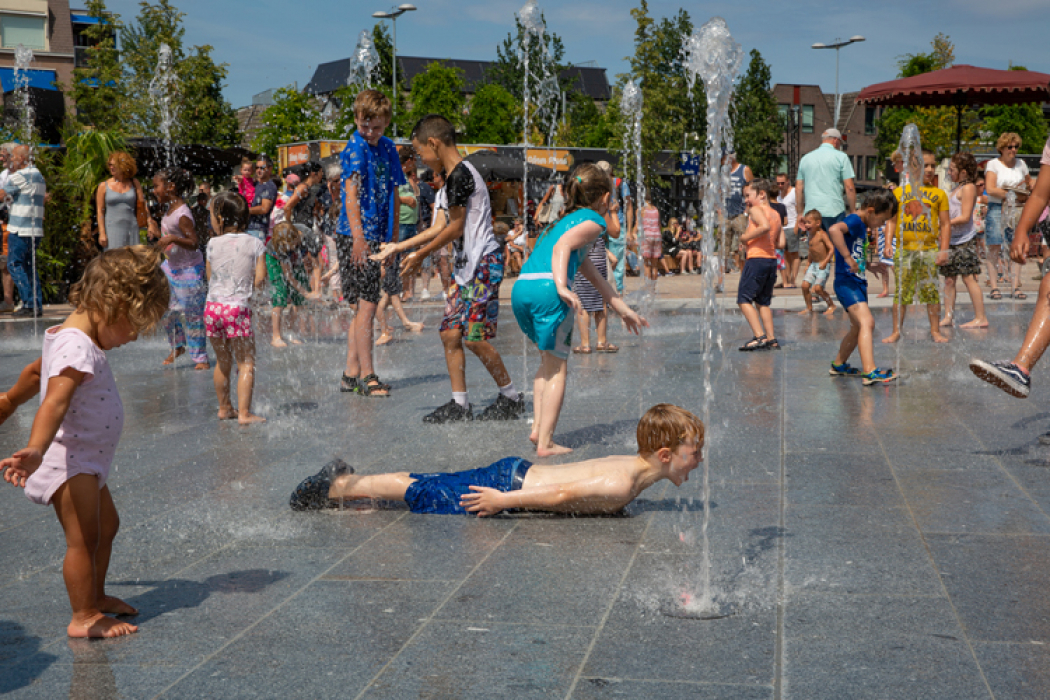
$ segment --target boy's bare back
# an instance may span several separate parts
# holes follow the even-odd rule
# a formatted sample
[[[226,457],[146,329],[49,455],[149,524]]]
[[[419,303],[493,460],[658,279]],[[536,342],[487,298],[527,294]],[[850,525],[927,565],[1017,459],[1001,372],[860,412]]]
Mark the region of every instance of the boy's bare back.
[[[561,465],[533,465],[526,474],[521,491],[526,492],[547,487],[564,486],[576,486],[582,490],[576,495],[582,496],[579,501],[565,504],[564,510],[574,512],[614,512],[621,509],[640,494],[652,481],[641,485],[645,480],[643,475],[648,469],[648,465],[636,455],[619,455],[599,458]]]

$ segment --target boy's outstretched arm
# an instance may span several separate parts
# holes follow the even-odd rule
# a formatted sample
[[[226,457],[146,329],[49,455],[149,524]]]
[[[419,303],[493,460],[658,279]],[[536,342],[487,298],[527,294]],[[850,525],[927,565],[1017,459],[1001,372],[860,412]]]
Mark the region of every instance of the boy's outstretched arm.
[[[39,393],[41,366],[42,360],[38,358],[23,369],[14,385],[6,393],[0,393],[0,424],[4,423],[10,416],[14,414],[18,407]]]
[[[462,236],[465,228],[466,212],[466,207],[460,206],[455,206],[449,208],[448,222],[441,233],[424,246],[408,256],[402,261],[401,272],[403,276],[417,273],[426,257]]]
[[[505,492],[483,486],[469,486],[472,492],[461,497],[461,505],[469,512],[475,513],[480,517],[491,516],[508,509],[518,509],[557,512],[586,513],[609,513],[619,511],[636,497],[629,481],[603,476],[565,483]]]

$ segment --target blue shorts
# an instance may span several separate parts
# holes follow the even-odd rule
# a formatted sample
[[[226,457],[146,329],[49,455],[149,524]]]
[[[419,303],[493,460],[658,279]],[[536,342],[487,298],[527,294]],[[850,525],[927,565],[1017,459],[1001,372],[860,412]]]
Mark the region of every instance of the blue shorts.
[[[558,295],[553,280],[543,279],[518,279],[512,290],[512,309],[522,331],[541,351],[549,352],[561,359],[567,359],[571,349],[574,326],[574,318],[569,308]]]
[[[504,492],[520,490],[526,473],[533,464],[518,457],[506,457],[484,468],[449,473],[409,474],[415,481],[406,489],[405,500],[413,513],[439,514],[463,514],[467,512],[460,504],[461,497],[471,492],[469,486],[478,486],[489,487]]]
[[[867,281],[858,278],[852,274],[846,275],[841,275],[836,272],[833,286],[835,294],[843,308],[847,310],[855,304],[868,302],[867,285]]]
[[[738,304],[753,303],[760,306],[767,306],[771,304],[777,271],[777,259],[751,258],[746,260],[744,268],[739,282],[737,300]]]

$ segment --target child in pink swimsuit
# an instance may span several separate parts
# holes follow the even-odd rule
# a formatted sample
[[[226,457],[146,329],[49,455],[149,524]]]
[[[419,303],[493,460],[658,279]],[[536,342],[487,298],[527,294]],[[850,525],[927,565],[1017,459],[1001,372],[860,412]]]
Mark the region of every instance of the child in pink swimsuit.
[[[53,505],[68,542],[63,571],[73,614],[66,633],[71,637],[114,637],[134,633],[138,627],[110,616],[138,614],[129,604],[106,594],[102,588],[119,519],[106,482],[124,421],[123,408],[105,352],[134,340],[157,323],[167,311],[170,290],[157,253],[148,246],[130,246],[104,252],[89,263],[80,282],[74,285],[68,298],[77,309],[61,324],[45,331],[42,357],[24,370],[15,386],[0,397],[0,422],[39,391],[42,397],[26,447],[0,462],[5,481],[24,488],[27,497],[38,504]]]

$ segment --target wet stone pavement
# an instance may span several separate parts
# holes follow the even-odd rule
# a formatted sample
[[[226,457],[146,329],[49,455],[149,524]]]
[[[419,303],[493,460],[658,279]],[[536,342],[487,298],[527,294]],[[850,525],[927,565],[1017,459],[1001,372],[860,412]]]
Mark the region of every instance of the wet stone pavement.
[[[680,604],[699,593],[702,506],[700,470],[680,490],[664,482],[647,491],[621,518],[415,516],[403,508],[292,513],[286,503],[295,484],[336,455],[363,471],[469,469],[508,455],[530,456],[526,422],[424,426],[421,417],[448,398],[449,387],[436,334],[439,308],[427,305],[423,335],[405,335],[377,352],[379,373],[393,384],[394,399],[369,399],[337,392],[344,342],[331,335],[279,353],[261,344],[256,407],[270,422],[249,428],[218,422],[210,372],[194,372],[188,360],[162,369],[167,344],[158,336],[109,353],[128,415],[110,483],[122,520],[109,577],[109,591],[140,608],[138,635],[116,640],[76,641],[64,637],[69,611],[61,575],[63,536],[54,515],[5,483],[0,491],[0,694],[7,698],[630,698],[636,699],[1047,698],[1050,694],[1050,450],[1036,441],[1050,426],[1050,380],[1044,367],[1035,373],[1033,399],[1021,402],[974,379],[965,365],[970,356],[1011,358],[1032,307],[1002,304],[991,309],[994,332],[951,331],[952,343],[935,347],[922,329],[924,313],[912,311],[900,352],[877,343],[879,365],[901,364],[902,382],[870,388],[826,373],[847,320],[776,313],[781,352],[746,354],[734,350],[749,335],[738,315],[727,315],[708,432],[711,492],[709,537],[715,589],[728,616],[715,620],[690,619]],[[582,458],[632,451],[640,408],[665,400],[701,411],[698,313],[664,301],[644,339],[612,333],[619,355],[574,356],[558,436]],[[29,323],[0,323],[0,384],[7,386],[40,349]],[[498,345],[519,387],[523,384],[523,341],[506,307]],[[24,446],[33,416],[32,405],[0,428],[0,453]],[[493,400],[496,389],[473,357],[467,371],[476,410]],[[878,309],[878,338],[889,331],[888,310]]]

